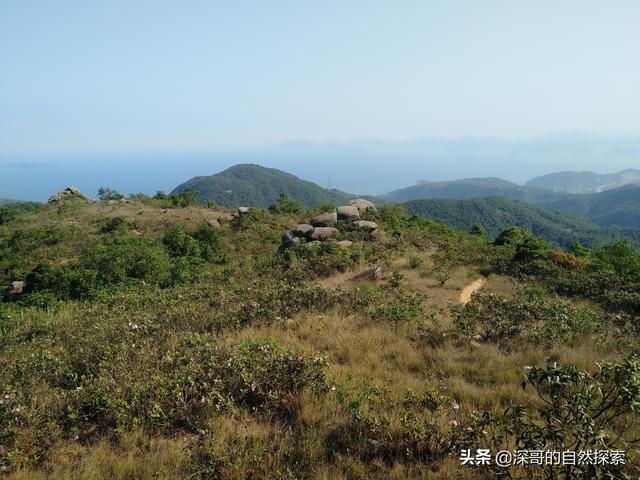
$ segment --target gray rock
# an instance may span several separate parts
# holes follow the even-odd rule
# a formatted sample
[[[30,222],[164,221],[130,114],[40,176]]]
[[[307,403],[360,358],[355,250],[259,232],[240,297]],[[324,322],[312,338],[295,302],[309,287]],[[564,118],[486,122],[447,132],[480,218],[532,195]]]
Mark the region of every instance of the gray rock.
[[[340,220],[357,220],[360,216],[358,208],[354,206],[338,206],[337,209],[337,218]]]
[[[372,231],[376,230],[378,227],[377,223],[370,221],[360,220],[358,220],[353,222],[353,224],[360,228],[363,228]]]
[[[213,219],[208,222],[208,225],[212,227],[213,228],[221,228],[221,225],[218,219]]]
[[[371,239],[375,241],[382,242],[388,240],[388,236],[386,232],[380,229],[376,229],[371,232]]]
[[[87,196],[81,192],[78,188],[72,187],[66,187],[63,191],[59,192],[52,196],[48,199],[48,203],[53,203],[61,201],[65,199],[75,197],[83,199],[83,200],[91,202],[92,200]]]
[[[284,248],[288,248],[296,244],[300,244],[300,239],[295,235],[293,231],[289,231],[282,236],[281,243]]]
[[[293,230],[293,232],[296,236],[301,237],[305,236],[310,233],[313,229],[314,228],[312,225],[308,224],[298,224]]]
[[[366,210],[372,209],[370,210],[377,211],[375,204],[365,199],[357,198],[347,202],[347,205],[356,207],[361,215]]]
[[[238,207],[238,212],[240,215],[244,214],[249,213],[249,207],[248,207],[240,206],[242,207]]]
[[[315,217],[311,220],[311,224],[316,227],[323,226],[331,226],[337,222],[337,211],[321,214]]]
[[[11,289],[10,293],[14,294],[18,294],[22,293],[25,286],[26,285],[24,281],[15,281],[11,282]]]
[[[344,240],[336,242],[339,246],[347,248],[352,246],[353,242],[349,240]]]
[[[331,239],[336,237],[340,235],[339,230],[333,227],[315,227],[312,231],[310,237],[313,240],[317,240],[322,241]]]

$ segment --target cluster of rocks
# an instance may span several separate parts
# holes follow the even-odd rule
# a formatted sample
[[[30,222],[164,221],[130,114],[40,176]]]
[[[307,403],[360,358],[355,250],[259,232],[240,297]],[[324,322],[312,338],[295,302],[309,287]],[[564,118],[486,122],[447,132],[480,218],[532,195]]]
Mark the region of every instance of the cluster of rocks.
[[[371,202],[364,199],[355,199],[350,201],[345,205],[337,207],[334,211],[320,214],[312,218],[309,224],[299,224],[293,229],[284,234],[282,238],[281,248],[285,249],[300,244],[305,240],[305,246],[312,246],[323,242],[335,240],[341,233],[334,225],[339,221],[350,221],[353,225],[367,230],[373,233],[377,232],[378,227],[376,223],[371,221],[360,220],[360,215],[368,210],[376,211],[376,206]],[[349,247],[353,244],[349,239],[336,242],[339,246]]]
[[[90,202],[93,200],[81,192],[78,188],[74,187],[68,187],[63,190],[55,194],[48,199],[48,203],[54,203],[59,202],[66,199],[75,197],[80,198],[86,201]]]

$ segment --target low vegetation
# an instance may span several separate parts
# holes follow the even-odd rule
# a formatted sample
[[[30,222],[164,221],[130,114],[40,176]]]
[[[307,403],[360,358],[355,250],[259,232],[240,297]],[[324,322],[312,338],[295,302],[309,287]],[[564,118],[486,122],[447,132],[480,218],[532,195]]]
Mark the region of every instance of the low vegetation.
[[[414,478],[435,479],[516,478],[637,478],[640,389],[637,318],[640,313],[640,255],[631,242],[621,240],[591,249],[577,243],[562,251],[523,227],[507,228],[488,239],[480,225],[468,233],[405,212],[400,205],[386,205],[361,216],[380,225],[376,234],[341,223],[339,240],[353,241],[349,248],[334,242],[279,249],[282,234],[327,208],[306,209],[294,196],[276,196],[270,208],[238,213],[203,204],[189,191],[178,194],[113,198],[113,192],[98,202],[73,201],[15,209],[0,224],[0,427],[0,470],[9,478],[168,478]],[[599,466],[461,466],[461,453],[482,448],[497,450],[624,450],[626,462]],[[461,302],[461,290],[481,278],[482,289]]]

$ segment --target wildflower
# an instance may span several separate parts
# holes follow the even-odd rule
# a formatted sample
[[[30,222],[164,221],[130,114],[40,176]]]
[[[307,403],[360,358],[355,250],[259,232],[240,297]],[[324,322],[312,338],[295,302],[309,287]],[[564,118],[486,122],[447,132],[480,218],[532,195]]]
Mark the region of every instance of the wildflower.
[[[129,330],[133,332],[137,332],[140,328],[138,324],[137,323],[129,322],[128,325]]]
[[[252,382],[250,387],[252,391],[256,392],[255,391],[257,387],[256,383],[254,382]]]
[[[450,419],[448,423],[452,428],[456,428],[458,425],[458,424],[457,420],[453,419]]]
[[[460,408],[460,405],[454,400],[452,403],[452,409],[457,410],[461,409]]]

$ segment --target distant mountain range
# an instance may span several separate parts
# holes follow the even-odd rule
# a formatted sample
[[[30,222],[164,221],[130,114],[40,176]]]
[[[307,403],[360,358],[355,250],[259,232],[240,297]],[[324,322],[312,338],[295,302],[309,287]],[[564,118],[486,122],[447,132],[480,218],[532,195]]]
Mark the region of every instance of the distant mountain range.
[[[565,172],[537,178],[528,183],[547,186],[552,189],[517,184],[498,178],[477,178],[440,182],[423,182],[379,197],[369,198],[380,203],[391,202],[406,203],[410,212],[422,214],[460,228],[467,228],[474,223],[481,223],[492,236],[508,226],[519,225],[542,234],[557,245],[566,246],[574,241],[591,244],[622,237],[636,239],[640,225],[640,184],[634,183],[596,193],[572,194],[552,190],[576,188],[575,172]],[[354,196],[347,193],[324,188],[282,171],[251,164],[240,164],[214,175],[194,178],[178,186],[173,192],[177,193],[190,189],[197,191],[202,201],[210,201],[224,207],[233,207],[244,205],[265,208],[275,203],[279,194],[284,193],[308,207],[316,207],[322,204],[340,204]],[[605,178],[599,185],[583,183],[584,188],[601,188],[612,183],[635,179],[635,170],[628,170],[611,175],[585,174],[586,179]]]
[[[325,204],[339,204],[355,196],[340,191],[323,188],[314,183],[302,180],[295,176],[279,170],[252,164],[239,164],[214,175],[195,177],[175,188],[172,193],[180,193],[189,189],[196,190],[202,202],[213,202],[224,207],[234,207],[242,205],[265,208],[275,203],[278,197],[282,193],[310,208]]]
[[[24,203],[21,201],[11,199],[1,198],[0,198],[0,205],[3,205],[15,203]]]
[[[594,193],[617,188],[625,185],[640,183],[640,170],[630,169],[610,174],[601,174],[589,171],[576,172],[572,171],[559,172],[537,177],[527,182],[526,186],[565,193],[579,194]]]
[[[495,237],[506,228],[513,226],[523,227],[544,238],[557,247],[567,248],[575,242],[592,247],[623,238],[628,239],[640,248],[640,229],[625,227],[596,225],[579,214],[550,208],[546,208],[498,197],[487,197],[467,200],[451,200],[439,199],[410,201],[405,204],[408,212],[432,219],[462,230],[468,230],[475,224],[481,224],[489,237]]]

